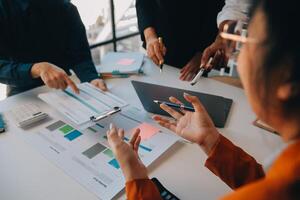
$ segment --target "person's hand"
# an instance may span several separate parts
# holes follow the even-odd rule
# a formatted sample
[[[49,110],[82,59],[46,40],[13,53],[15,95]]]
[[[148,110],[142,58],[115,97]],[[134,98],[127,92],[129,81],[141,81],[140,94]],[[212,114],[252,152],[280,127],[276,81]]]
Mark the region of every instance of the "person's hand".
[[[152,60],[156,65],[160,65],[160,63],[164,63],[164,57],[166,53],[166,48],[163,43],[160,43],[157,37],[152,37],[154,38],[149,38],[146,43],[147,43],[147,53],[148,57],[152,59]]]
[[[176,111],[165,104],[161,104],[161,108],[172,116],[176,120],[170,120],[166,118],[156,115],[152,118],[155,120],[162,126],[169,129],[188,141],[199,144],[207,155],[211,152],[212,149],[219,140],[219,134],[212,121],[205,109],[199,100],[196,96],[191,96],[185,93],[184,97],[187,101],[193,105],[195,112],[182,111],[184,115]],[[181,104],[183,103],[173,97],[170,97],[170,101],[177,104]]]
[[[126,182],[133,180],[140,179],[146,179],[148,178],[148,174],[147,169],[144,164],[143,164],[139,158],[138,154],[138,150],[141,139],[140,135],[139,137],[140,130],[138,129],[135,131],[129,143],[127,143],[123,140],[124,138],[124,130],[122,129],[118,129],[113,125],[111,123],[111,129],[107,132],[108,142],[121,168],[123,172]]]
[[[217,36],[215,41],[209,46],[204,50],[201,60],[201,64],[208,70],[214,69],[212,68],[218,69],[222,67],[225,67],[228,61],[228,59],[225,52],[226,50],[223,39],[219,36]],[[212,62],[209,64],[208,62],[211,57],[213,58]]]
[[[31,74],[33,78],[38,78],[40,77],[45,84],[46,85],[50,88],[60,89],[65,90],[69,85],[73,91],[78,94],[79,90],[76,85],[68,76],[66,72],[62,69],[50,63],[44,62],[40,62],[42,63],[37,63],[33,65],[31,70]]]
[[[193,79],[200,69],[200,65],[201,65],[200,61],[201,61],[202,54],[201,52],[197,52],[194,57],[181,69],[180,74],[180,80],[185,81],[192,81],[192,79]]]
[[[150,27],[146,29],[145,28],[144,33],[147,47],[146,45],[146,48],[148,57],[157,65],[161,64],[159,63],[164,63],[164,57],[166,54],[167,49],[166,48],[163,42],[160,43],[155,31],[155,29],[151,27]]]
[[[103,91],[107,91],[107,87],[105,82],[103,81],[105,80],[99,79],[95,79],[90,82],[90,83]]]

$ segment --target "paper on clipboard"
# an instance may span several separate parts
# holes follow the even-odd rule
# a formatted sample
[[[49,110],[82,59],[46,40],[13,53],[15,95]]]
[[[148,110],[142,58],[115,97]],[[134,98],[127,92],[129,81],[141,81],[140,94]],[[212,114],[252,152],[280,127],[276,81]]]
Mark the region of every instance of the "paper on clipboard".
[[[77,125],[81,125],[87,122],[89,122],[91,117],[95,117],[112,110],[115,107],[124,107],[128,104],[123,100],[109,92],[104,92],[92,85],[88,83],[83,83],[78,85],[79,91],[80,89],[80,94],[75,94],[69,87],[64,91],[57,91],[40,94],[39,93],[38,97],[50,105],[66,117]]]

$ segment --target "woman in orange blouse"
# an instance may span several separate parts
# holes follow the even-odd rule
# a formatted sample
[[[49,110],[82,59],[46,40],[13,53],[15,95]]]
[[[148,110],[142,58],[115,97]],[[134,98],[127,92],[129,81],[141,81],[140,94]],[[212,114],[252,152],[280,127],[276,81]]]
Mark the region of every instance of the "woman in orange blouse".
[[[281,1],[277,0],[263,0],[254,3],[253,16],[248,28],[248,37],[222,33],[221,37],[243,43],[238,58],[238,70],[248,99],[254,111],[260,119],[273,127],[281,135],[283,140],[289,144],[281,153],[274,162],[271,168],[265,173],[260,165],[252,157],[232,143],[218,132],[204,108],[196,97],[184,94],[185,99],[193,105],[195,112],[178,112],[165,105],[161,105],[162,109],[168,112],[175,120],[171,120],[158,116],[153,117],[161,126],[168,128],[183,138],[199,145],[207,155],[206,167],[218,176],[234,190],[231,194],[226,195],[223,199],[249,199],[253,200],[268,199],[300,199],[300,30],[296,27],[299,22],[300,16],[298,1],[292,0]],[[123,171],[126,181],[126,192],[129,200],[138,199],[161,199],[158,190],[148,177],[146,168],[140,160],[137,153],[139,143],[141,139],[137,130],[129,143],[125,143],[122,139],[124,131],[113,127],[107,134],[112,149]],[[181,103],[176,98],[170,97],[170,102]]]

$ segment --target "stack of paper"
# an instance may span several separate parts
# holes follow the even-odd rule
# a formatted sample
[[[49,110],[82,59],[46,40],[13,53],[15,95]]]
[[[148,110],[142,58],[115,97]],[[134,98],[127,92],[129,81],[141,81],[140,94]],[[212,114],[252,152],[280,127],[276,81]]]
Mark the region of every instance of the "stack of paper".
[[[144,55],[141,53],[134,53],[114,52],[109,52],[103,59],[100,66],[96,66],[97,71],[103,76],[106,77],[127,77],[130,75],[143,73],[142,67],[143,65]]]

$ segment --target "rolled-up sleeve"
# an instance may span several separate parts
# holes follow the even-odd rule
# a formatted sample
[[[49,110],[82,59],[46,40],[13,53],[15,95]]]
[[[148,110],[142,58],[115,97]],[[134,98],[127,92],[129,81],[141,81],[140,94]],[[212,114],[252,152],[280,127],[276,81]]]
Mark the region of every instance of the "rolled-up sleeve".
[[[233,21],[240,20],[245,20],[247,19],[249,10],[251,5],[251,1],[249,0],[226,0],[225,3],[225,5],[217,17],[217,20],[218,28],[222,22],[229,20],[235,20]]]

